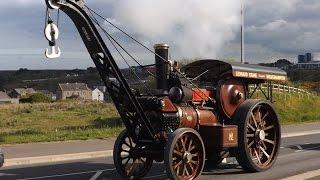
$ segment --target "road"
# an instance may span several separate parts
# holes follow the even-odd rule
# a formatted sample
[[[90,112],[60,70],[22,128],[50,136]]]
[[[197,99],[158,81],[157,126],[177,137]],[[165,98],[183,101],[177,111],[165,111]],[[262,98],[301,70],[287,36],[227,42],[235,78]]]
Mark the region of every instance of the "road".
[[[320,134],[315,135],[302,136],[283,139],[279,157],[274,167],[268,171],[260,173],[246,173],[239,166],[232,164],[223,164],[216,169],[206,167],[199,180],[224,179],[230,179],[245,180],[252,179],[257,180],[268,179],[280,179],[293,176],[299,174],[303,174],[294,178],[303,179],[311,174],[310,179],[315,180],[320,178],[319,170],[320,168]],[[31,166],[20,166],[4,168],[0,170],[0,179],[3,180],[19,179],[30,180],[42,179],[57,180],[93,180],[97,179],[101,180],[110,179],[120,179],[114,168],[112,158],[101,158],[97,159],[92,159],[72,161],[60,163],[46,164]],[[163,164],[159,163],[155,163],[151,171],[145,179],[167,179],[164,170]],[[313,171],[318,169],[317,173],[309,173]]]

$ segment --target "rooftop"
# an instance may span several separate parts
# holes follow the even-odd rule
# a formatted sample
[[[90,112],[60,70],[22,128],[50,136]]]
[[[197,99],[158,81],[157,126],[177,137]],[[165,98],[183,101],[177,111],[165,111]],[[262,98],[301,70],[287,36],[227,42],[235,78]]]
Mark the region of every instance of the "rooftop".
[[[0,91],[0,99],[12,99],[4,92]]]
[[[65,91],[73,91],[86,90],[90,90],[87,85],[88,84],[82,83],[62,83],[64,84],[60,84],[58,85],[60,90]]]

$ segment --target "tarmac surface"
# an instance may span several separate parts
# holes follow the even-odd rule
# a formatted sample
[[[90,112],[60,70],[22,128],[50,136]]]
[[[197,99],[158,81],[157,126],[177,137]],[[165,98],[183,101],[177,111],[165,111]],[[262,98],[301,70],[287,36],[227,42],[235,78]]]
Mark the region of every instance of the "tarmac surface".
[[[320,179],[320,132],[316,133],[317,129],[320,130],[319,124],[309,124],[301,126],[287,126],[283,128],[283,136],[288,136],[283,138],[279,156],[275,165],[271,170],[260,173],[246,173],[236,164],[221,164],[218,168],[206,167],[203,173],[198,179],[235,179],[239,180],[258,179],[280,179],[284,178],[293,179],[311,179],[313,180]],[[73,180],[91,180],[120,179],[114,168],[112,157],[105,157],[71,160],[67,161],[51,162],[36,164],[31,163],[18,166],[8,166],[0,169],[0,179],[8,180],[13,179],[26,179]],[[61,157],[71,153],[83,153],[90,150],[95,151],[108,150],[112,150],[114,140],[108,140],[79,141],[59,143],[48,143],[10,146],[3,146],[5,152],[6,158],[24,158],[33,155],[39,155],[43,156],[50,155],[61,155]],[[167,179],[163,163],[154,163],[153,167],[149,174],[143,179]],[[307,136],[308,132],[313,134]]]

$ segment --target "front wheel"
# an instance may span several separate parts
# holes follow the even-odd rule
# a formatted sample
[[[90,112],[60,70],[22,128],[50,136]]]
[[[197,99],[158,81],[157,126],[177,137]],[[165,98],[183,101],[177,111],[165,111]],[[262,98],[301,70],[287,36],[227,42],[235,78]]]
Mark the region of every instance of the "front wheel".
[[[246,170],[252,172],[258,172],[267,170],[271,168],[275,162],[278,155],[279,151],[281,137],[281,131],[279,122],[277,114],[271,103],[267,101],[257,100],[247,100],[240,105],[235,114],[233,118],[233,121],[238,124],[238,147],[235,154],[237,160],[242,167]]]
[[[164,159],[167,173],[170,179],[177,180],[192,180],[199,176],[203,170],[205,159],[205,151],[203,142],[198,132],[193,129],[187,128],[180,128],[170,135],[167,143],[165,149]]]
[[[131,137],[129,137],[128,133],[125,129],[118,137],[115,143],[113,153],[114,164],[118,173],[123,177],[127,179],[140,179],[146,175],[149,171],[151,168],[153,161],[152,159],[145,157],[143,157],[138,153],[142,151],[144,147],[142,147],[134,143]]]

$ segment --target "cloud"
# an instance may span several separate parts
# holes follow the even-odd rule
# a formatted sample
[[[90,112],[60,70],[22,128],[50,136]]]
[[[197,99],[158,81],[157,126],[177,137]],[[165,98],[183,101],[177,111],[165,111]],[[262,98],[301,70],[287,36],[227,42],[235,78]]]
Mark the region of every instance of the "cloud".
[[[203,0],[199,1],[189,0],[152,0],[148,1],[142,0],[118,0],[114,5],[114,18],[124,26],[129,31],[140,36],[140,39],[149,42],[149,46],[155,43],[163,42],[168,43],[177,51],[175,53],[185,57],[215,57],[219,52],[223,44],[233,39],[239,28],[240,18],[240,5],[238,0],[227,0],[223,1],[217,0]]]
[[[92,1],[86,0],[88,6],[98,11],[118,25],[122,27],[150,47],[155,43],[164,42],[171,46],[171,55],[176,58],[185,57],[203,57],[227,59],[226,58],[238,59],[240,55],[239,47],[240,7],[239,0],[160,0],[98,0]],[[320,21],[320,0],[245,0],[246,4],[246,56],[250,62],[263,62],[272,59],[288,57],[294,59],[296,55],[307,51],[320,52]],[[12,0],[10,1],[0,1],[0,32],[2,40],[0,47],[0,62],[8,67],[16,67],[19,61],[25,64],[32,62],[28,67],[43,68],[46,64],[39,63],[43,53],[43,49],[48,46],[43,36],[44,13],[45,9],[44,0]],[[88,65],[84,60],[78,64],[73,62],[70,58],[79,59],[88,58],[86,50],[74,26],[69,19],[62,12],[60,30],[61,34],[58,44],[62,48],[65,59],[59,63],[51,63],[56,69],[58,66],[71,68],[73,63],[82,67]],[[129,51],[135,54],[146,63],[151,63],[153,56],[142,56],[146,52],[134,47],[120,36],[115,34],[120,37],[121,42],[128,46]],[[40,51],[40,55],[31,58],[29,54],[35,54]],[[20,51],[16,57],[12,54],[15,50]],[[112,33],[116,32],[106,26]],[[24,53],[29,56],[23,57]],[[81,51],[80,55],[77,51]]]

